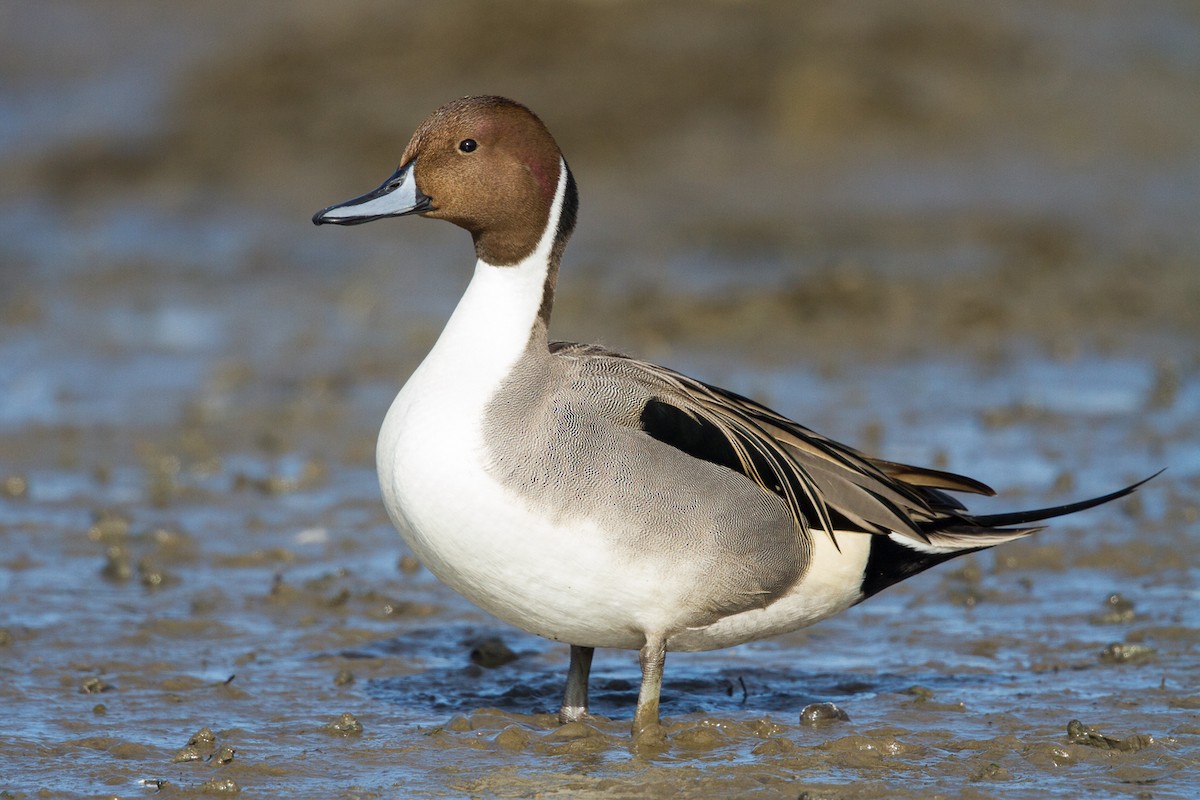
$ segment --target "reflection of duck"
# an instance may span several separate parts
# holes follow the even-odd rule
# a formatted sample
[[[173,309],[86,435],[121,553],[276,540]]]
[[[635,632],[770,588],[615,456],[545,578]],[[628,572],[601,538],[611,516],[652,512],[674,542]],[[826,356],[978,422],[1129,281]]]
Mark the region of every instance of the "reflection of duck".
[[[660,367],[591,346],[548,341],[547,332],[559,262],[577,215],[577,188],[558,147],[540,120],[523,105],[493,96],[449,102],[421,124],[404,152],[399,169],[378,190],[315,214],[314,223],[352,224],[413,213],[451,221],[472,233],[478,258],[473,279],[432,351],[398,394],[383,425],[376,454],[386,509],[416,554],[440,579],[489,612],[525,630],[571,644],[571,661],[560,719],[575,720],[587,713],[587,680],[594,647],[640,649],[642,683],[634,723],[635,734],[656,725],[665,651],[723,648],[807,626],[949,558],[1029,535],[1031,522],[1091,507],[1129,494],[1136,486],[1059,508],[974,517],[946,491],[994,494],[971,478],[874,459],[811,431],[750,400]]]

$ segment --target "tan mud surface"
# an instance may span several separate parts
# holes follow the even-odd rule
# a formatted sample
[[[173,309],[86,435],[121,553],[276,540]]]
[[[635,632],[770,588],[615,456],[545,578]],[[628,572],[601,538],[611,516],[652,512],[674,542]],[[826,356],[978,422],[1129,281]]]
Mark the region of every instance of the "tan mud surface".
[[[1194,798],[1200,785],[1200,137],[1200,16],[1192,3],[1021,4],[425,3],[13,3],[0,10],[0,705],[0,797],[333,797]],[[638,684],[633,653],[599,652],[594,670],[594,721],[554,725],[567,649],[505,627],[438,584],[408,556],[381,508],[373,470],[374,435],[394,392],[431,343],[469,276],[469,241],[450,227],[409,220],[345,230],[313,229],[312,211],[375,186],[393,166],[412,127],[439,102],[466,92],[503,92],[530,104],[554,130],[580,181],[584,209],[560,284],[555,333],[623,348],[763,399],[815,429],[888,457],[970,472],[1002,492],[985,510],[1063,502],[1169,469],[1129,501],[1066,519],[1033,539],[937,569],[809,630],[723,652],[669,655],[664,693],[665,742],[632,748],[627,733]],[[850,719],[802,722],[805,707],[830,701]]]

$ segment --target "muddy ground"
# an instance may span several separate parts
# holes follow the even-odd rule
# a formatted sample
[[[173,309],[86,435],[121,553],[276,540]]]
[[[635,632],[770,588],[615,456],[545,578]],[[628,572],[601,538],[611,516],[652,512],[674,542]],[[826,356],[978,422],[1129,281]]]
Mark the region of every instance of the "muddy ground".
[[[340,2],[161,4],[11,3],[0,11],[0,708],[0,797],[333,797],[1194,798],[1200,785],[1200,225],[1200,15],[1192,3],[950,4]],[[884,456],[971,473],[1001,490],[982,510],[1061,503],[1167,470],[1130,500],[1065,519],[1032,539],[941,567],[809,630],[717,653],[669,655],[664,696],[666,746],[632,748],[627,732],[638,684],[633,653],[599,652],[594,672],[594,721],[559,728],[554,722],[567,648],[523,634],[474,609],[415,564],[385,518],[372,469],[375,433],[392,396],[432,342],[470,275],[470,241],[451,226],[407,219],[345,230],[311,227],[313,210],[372,188],[392,170],[412,128],[446,98],[484,91],[528,102],[554,130],[582,187],[581,225],[565,260],[554,333],[625,349],[765,400],[813,428]],[[805,722],[802,708],[833,701],[850,719]]]

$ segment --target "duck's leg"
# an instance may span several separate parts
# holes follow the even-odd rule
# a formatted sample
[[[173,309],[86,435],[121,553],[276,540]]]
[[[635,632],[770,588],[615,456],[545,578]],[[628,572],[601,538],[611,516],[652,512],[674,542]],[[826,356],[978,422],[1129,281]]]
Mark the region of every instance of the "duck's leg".
[[[640,651],[639,656],[642,679],[632,730],[635,738],[659,725],[659,705],[665,659],[665,639],[657,637],[647,637],[646,643]]]
[[[559,712],[559,722],[564,724],[585,718],[588,714],[588,683],[594,648],[581,646],[570,645],[570,662],[563,702]]]

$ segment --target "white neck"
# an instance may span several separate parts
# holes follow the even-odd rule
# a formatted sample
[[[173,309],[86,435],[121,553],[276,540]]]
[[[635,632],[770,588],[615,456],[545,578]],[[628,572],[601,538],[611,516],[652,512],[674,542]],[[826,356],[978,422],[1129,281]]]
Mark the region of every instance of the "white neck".
[[[425,363],[438,362],[443,368],[472,370],[476,377],[469,382],[494,385],[504,378],[525,349],[539,315],[567,182],[567,166],[562,162],[557,188],[545,229],[534,251],[516,265],[498,267],[481,260],[477,261],[472,280]]]

